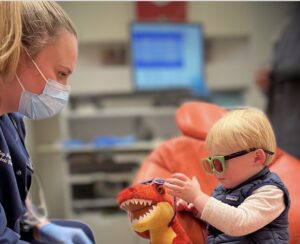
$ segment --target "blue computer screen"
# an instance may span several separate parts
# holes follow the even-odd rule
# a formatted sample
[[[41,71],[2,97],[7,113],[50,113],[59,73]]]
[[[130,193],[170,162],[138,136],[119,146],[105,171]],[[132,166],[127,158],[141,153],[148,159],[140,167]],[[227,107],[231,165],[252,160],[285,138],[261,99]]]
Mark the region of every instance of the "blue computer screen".
[[[203,33],[201,25],[191,24],[178,24],[156,23],[135,23],[131,25],[131,50],[134,86],[137,91],[153,91],[173,89],[187,89],[198,95],[206,96],[208,92],[205,84],[203,67],[204,63],[203,46]]]

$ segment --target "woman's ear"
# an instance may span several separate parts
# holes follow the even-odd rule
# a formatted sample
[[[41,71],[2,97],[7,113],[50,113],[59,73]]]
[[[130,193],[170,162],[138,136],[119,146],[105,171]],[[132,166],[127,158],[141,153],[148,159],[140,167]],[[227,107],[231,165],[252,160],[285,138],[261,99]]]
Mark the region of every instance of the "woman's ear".
[[[264,153],[263,149],[257,149],[256,151],[255,149],[254,156],[254,163],[258,165],[263,165],[265,162],[266,158],[265,151]]]

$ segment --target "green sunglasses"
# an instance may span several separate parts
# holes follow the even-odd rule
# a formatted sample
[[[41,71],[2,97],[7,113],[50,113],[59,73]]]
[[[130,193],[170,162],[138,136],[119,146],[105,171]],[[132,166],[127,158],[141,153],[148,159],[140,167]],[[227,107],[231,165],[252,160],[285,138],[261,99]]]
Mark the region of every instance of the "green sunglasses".
[[[238,157],[239,157],[254,151],[258,149],[256,148],[249,148],[251,149],[239,151],[228,155],[222,156],[216,156],[205,158],[202,159],[202,163],[206,173],[211,174],[215,172],[217,174],[223,174],[225,171],[225,161],[228,160]],[[263,149],[264,152],[270,155],[272,155],[275,153],[268,150]]]

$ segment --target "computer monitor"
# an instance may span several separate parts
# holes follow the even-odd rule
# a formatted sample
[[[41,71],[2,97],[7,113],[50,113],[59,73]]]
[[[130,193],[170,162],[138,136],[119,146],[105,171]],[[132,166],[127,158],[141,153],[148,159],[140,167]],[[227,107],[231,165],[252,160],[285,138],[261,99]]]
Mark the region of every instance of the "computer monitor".
[[[132,67],[134,87],[136,91],[159,91],[177,89],[186,89],[191,91],[194,95],[207,96],[208,92],[204,77],[204,60],[203,45],[204,39],[202,25],[195,24],[173,23],[146,23],[136,22],[131,25],[131,47]]]

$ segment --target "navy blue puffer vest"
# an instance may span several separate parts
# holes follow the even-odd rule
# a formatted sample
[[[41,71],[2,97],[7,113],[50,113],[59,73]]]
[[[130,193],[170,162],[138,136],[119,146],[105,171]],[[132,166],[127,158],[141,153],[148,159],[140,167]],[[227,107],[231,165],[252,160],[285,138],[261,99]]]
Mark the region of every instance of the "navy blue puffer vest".
[[[236,244],[260,243],[267,244],[283,244],[288,243],[289,236],[288,229],[288,211],[290,204],[289,194],[288,191],[280,179],[275,173],[271,173],[268,168],[265,168],[257,174],[252,177],[245,182],[233,189],[226,189],[219,185],[217,186],[212,195],[215,198],[219,200],[232,206],[237,207],[249,196],[257,189],[263,186],[268,185],[274,185],[281,189],[284,192],[286,208],[276,219],[267,225],[260,229],[246,236],[237,237],[229,236],[223,233],[217,229],[210,225],[208,225],[208,237],[207,244],[227,243]]]

